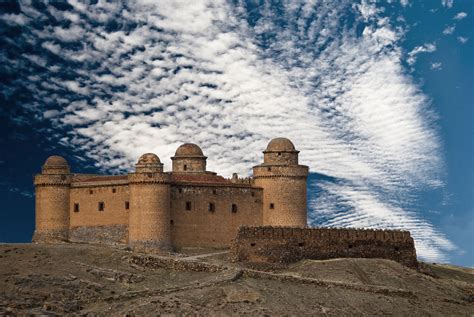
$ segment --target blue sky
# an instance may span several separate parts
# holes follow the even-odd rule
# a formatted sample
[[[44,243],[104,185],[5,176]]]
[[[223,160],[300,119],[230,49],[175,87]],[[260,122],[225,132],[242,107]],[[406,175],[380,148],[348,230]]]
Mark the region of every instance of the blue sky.
[[[415,239],[418,255],[422,260],[474,266],[473,233],[474,229],[473,110],[474,95],[473,2],[457,0],[411,1],[271,1],[182,1],[159,3],[142,0],[129,5],[103,2],[56,4],[1,2],[0,7],[0,147],[0,197],[3,202],[0,226],[0,241],[17,242],[29,241],[34,227],[34,193],[32,178],[48,155],[59,154],[65,156],[75,172],[119,174],[130,170],[139,155],[146,152],[156,152],[169,170],[171,156],[182,142],[198,143],[209,158],[209,168],[227,177],[234,171],[246,176],[261,159],[261,152],[272,137],[286,136],[293,140],[300,151],[301,162],[310,166],[308,205],[311,225],[343,227],[394,228],[410,230]]]

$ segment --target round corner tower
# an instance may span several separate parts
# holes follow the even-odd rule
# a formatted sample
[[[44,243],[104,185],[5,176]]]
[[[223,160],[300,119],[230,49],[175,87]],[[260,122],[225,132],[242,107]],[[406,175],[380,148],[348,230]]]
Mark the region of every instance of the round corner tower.
[[[206,163],[207,157],[203,153],[201,149],[198,145],[191,143],[185,143],[178,147],[175,153],[175,156],[171,158],[172,160],[172,173],[199,173],[206,172]]]
[[[42,173],[35,175],[34,182],[35,187],[36,221],[35,230],[32,241],[38,243],[63,242],[68,240],[69,220],[70,187],[72,180],[72,176],[70,172],[70,168],[66,160],[60,156],[50,156],[42,167]]]
[[[129,232],[129,245],[136,250],[153,251],[167,251],[172,249],[171,241],[170,212],[170,194],[169,175],[163,172],[163,165],[156,154],[148,153],[141,156],[136,166],[135,173],[128,174],[130,195]]]
[[[303,227],[307,226],[307,177],[309,170],[307,166],[298,164],[298,153],[293,144],[288,138],[276,138],[270,141],[264,153],[264,160],[263,164],[253,167],[253,177],[255,180],[255,186],[263,188],[263,225],[280,226]]]

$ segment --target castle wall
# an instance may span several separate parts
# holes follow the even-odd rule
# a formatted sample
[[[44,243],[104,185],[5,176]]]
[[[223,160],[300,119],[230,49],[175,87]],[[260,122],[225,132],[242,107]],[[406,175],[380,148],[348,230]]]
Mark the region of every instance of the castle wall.
[[[35,198],[36,210],[36,221],[35,232],[33,238],[33,242],[52,242],[67,241],[68,237],[69,213],[68,215],[69,195],[69,185],[59,186],[40,186],[36,186]]]
[[[322,260],[334,258],[382,258],[396,261],[410,267],[417,267],[416,253],[413,240],[408,231],[322,228],[305,228],[271,227],[241,227],[231,247],[230,257],[234,261],[264,263],[290,263],[305,259],[311,259]]]
[[[240,225],[256,226],[262,224],[262,200],[263,196],[262,189],[240,186],[206,186],[174,185],[171,189],[171,226],[172,242],[175,247],[228,247],[235,236]],[[215,211],[209,211],[209,203],[214,203]],[[191,203],[191,210],[186,210],[186,202]],[[232,204],[236,205],[237,209],[232,212]]]
[[[127,184],[115,184],[90,184],[89,185],[73,184],[71,190],[69,206],[70,224],[69,239],[72,242],[104,243],[109,244],[126,244],[128,237],[128,233],[129,209],[127,209],[127,202],[129,202],[129,189]],[[99,203],[103,202],[103,210],[99,210]]]

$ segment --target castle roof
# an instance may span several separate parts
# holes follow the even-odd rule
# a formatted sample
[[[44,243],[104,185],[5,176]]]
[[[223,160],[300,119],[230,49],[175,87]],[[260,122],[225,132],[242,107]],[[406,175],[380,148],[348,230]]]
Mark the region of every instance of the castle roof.
[[[277,138],[275,138],[271,140],[267,146],[266,150],[263,152],[297,152],[294,145],[289,139],[281,137]]]
[[[66,160],[62,157],[57,155],[53,155],[53,156],[48,157],[44,164],[45,167],[59,167],[68,166],[68,164]]]
[[[199,157],[203,158],[205,157],[201,149],[198,145],[191,143],[185,143],[178,147],[178,148],[175,153],[175,158],[178,157]]]
[[[144,153],[139,159],[137,164],[141,165],[148,164],[157,164],[161,163],[161,162],[159,158],[156,154],[152,153]]]

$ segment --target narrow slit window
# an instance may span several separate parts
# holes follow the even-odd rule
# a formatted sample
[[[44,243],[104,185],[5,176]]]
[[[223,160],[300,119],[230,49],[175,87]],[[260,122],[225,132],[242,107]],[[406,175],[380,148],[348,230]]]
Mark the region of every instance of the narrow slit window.
[[[208,211],[210,212],[214,212],[215,210],[215,204],[211,202],[212,203],[209,203],[208,207]]]
[[[183,169],[184,170],[186,171],[187,170],[187,166],[188,165],[184,164]]]
[[[214,189],[213,188],[212,192],[215,196],[217,193],[218,192]]]
[[[113,188],[112,191],[112,193],[116,193],[116,188]]]
[[[238,209],[236,204],[232,204],[231,207],[231,212],[233,213],[237,213],[237,211]]]
[[[268,166],[267,171],[271,171],[271,167],[269,167]]]
[[[130,209],[130,206],[129,201],[125,201],[125,209],[128,210]]]
[[[192,209],[192,203],[189,201],[187,201],[186,204],[186,210],[189,211]]]
[[[270,209],[274,209],[275,207],[274,203],[270,203],[269,207]]]
[[[89,190],[89,194],[93,194],[93,190]]]
[[[105,206],[104,202],[99,202],[98,205],[98,211],[104,211],[105,207]]]
[[[79,204],[77,203],[74,204],[74,210],[73,208],[74,212],[79,212]]]

